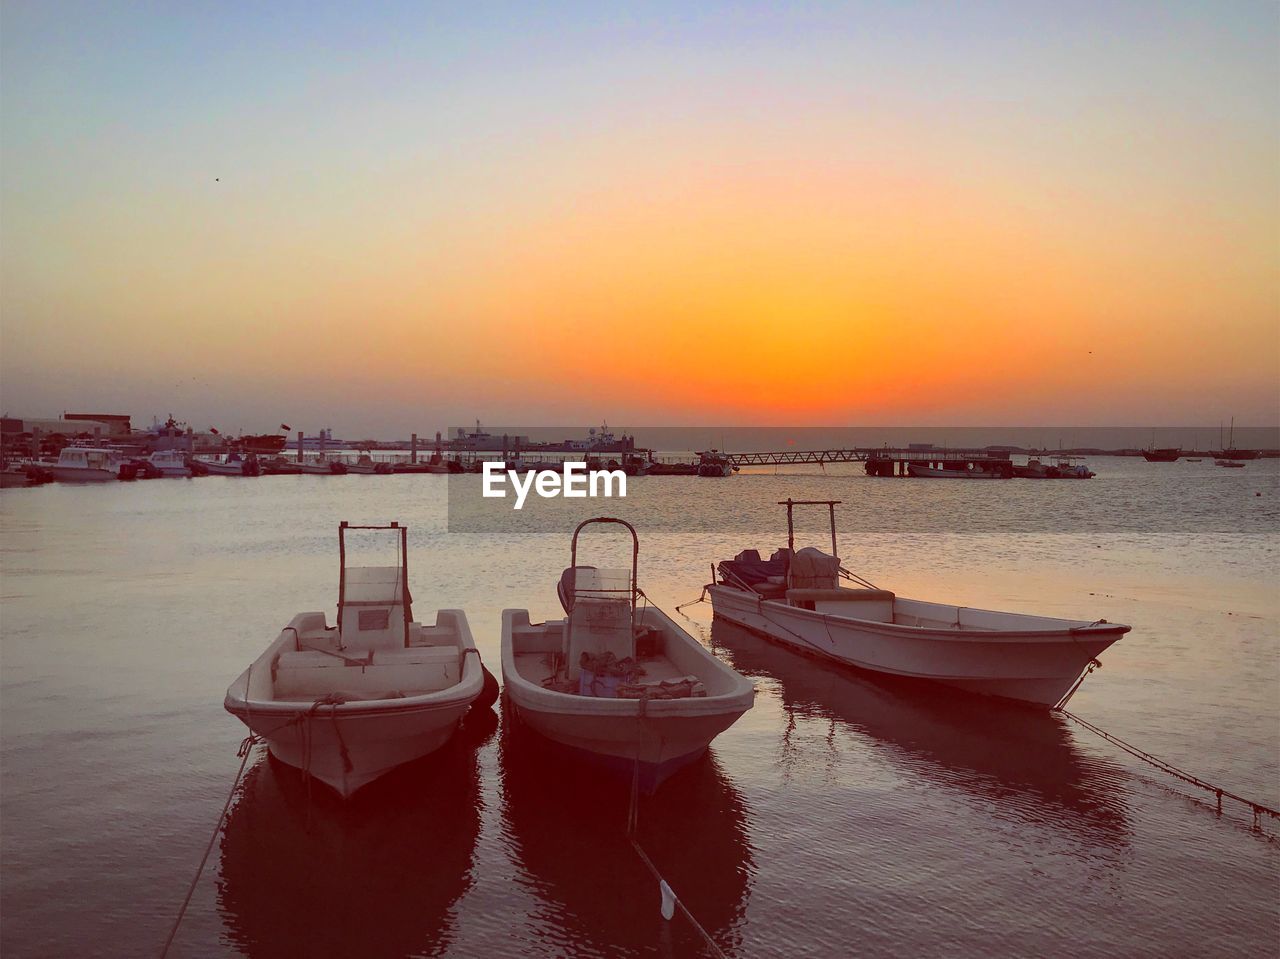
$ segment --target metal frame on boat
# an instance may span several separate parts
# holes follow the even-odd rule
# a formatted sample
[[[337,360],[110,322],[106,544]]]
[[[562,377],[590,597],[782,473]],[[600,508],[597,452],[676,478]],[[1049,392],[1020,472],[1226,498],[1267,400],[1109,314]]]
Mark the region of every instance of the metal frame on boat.
[[[764,562],[753,549],[716,565],[717,580],[707,587],[716,615],[797,649],[870,671],[929,680],[971,692],[1014,700],[1041,707],[1056,707],[1072,694],[1098,655],[1131,629],[1124,625],[1018,614],[904,599],[844,569],[836,547],[835,507],[840,501],[787,501],[779,503],[788,509],[788,547]],[[831,516],[832,555],[810,548],[795,552],[793,510],[797,506],[827,506]]]
[[[638,567],[639,539],[634,527],[624,520],[602,517],[583,521],[573,532],[569,567],[561,577],[559,593],[567,615],[563,620],[532,624],[527,609],[508,609],[503,611],[502,668],[505,693],[522,721],[546,738],[591,761],[627,776],[637,775],[641,787],[650,792],[675,771],[700,757],[713,739],[753,706],[754,685],[720,661],[662,611],[648,604],[639,605]],[[578,564],[578,537],[590,524],[618,524],[630,532],[632,539],[631,570],[600,570]]]

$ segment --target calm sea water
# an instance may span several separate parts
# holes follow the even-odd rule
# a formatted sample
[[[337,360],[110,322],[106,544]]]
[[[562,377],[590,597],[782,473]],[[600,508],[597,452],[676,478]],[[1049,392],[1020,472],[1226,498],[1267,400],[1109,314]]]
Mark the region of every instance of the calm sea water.
[[[1206,799],[1066,721],[825,667],[717,622],[703,604],[689,609],[689,630],[758,684],[756,707],[716,741],[710,754],[641,804],[641,842],[724,952],[735,956],[1266,955],[1280,952],[1280,844],[1230,806],[1220,818]],[[448,533],[444,478],[432,476],[276,477],[10,489],[0,495],[3,528],[0,680],[0,946],[6,956],[129,956],[159,951],[226,797],[245,730],[221,708],[226,686],[295,612],[335,606],[337,521],[409,523],[415,614],[430,621],[437,607],[464,607],[487,663],[497,673],[501,609],[526,606],[538,617],[558,615],[553,583],[568,560],[568,532]],[[641,528],[641,586],[665,609],[696,597],[713,561],[747,546],[773,548],[786,538],[779,498],[842,498],[849,523],[841,553],[862,575],[905,596],[1133,624],[1071,704],[1082,716],[1204,777],[1280,806],[1280,461],[1252,462],[1244,470],[1099,458],[1092,482],[957,483],[863,478],[852,468],[633,481],[627,500],[573,509],[631,516]],[[700,943],[683,919],[661,920],[657,889],[624,840],[627,790],[563,761],[517,725],[496,716],[438,755],[371,786],[347,806],[255,752],[176,941],[177,956],[698,956]],[[600,562],[621,544],[603,537],[588,544]],[[825,519],[815,515],[802,530],[821,544]]]

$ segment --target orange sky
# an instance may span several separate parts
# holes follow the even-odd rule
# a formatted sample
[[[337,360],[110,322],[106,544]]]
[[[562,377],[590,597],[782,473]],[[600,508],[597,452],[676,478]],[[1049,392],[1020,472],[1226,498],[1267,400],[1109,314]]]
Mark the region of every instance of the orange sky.
[[[793,423],[1215,423],[1224,416],[1264,426],[1280,420],[1280,110],[1274,16],[1186,35],[1168,4],[1116,23],[1019,21],[992,39],[975,23],[958,24],[954,44],[914,35],[900,52],[912,69],[878,54],[874,37],[832,23],[783,22],[749,30],[733,19],[656,37],[605,24],[597,44],[561,50],[572,24],[534,40],[466,33],[473,45],[437,70],[426,49],[391,47],[391,24],[336,63],[312,51],[187,32],[169,61],[121,67],[139,34],[118,28],[99,62],[66,61],[68,45],[95,25],[9,14],[0,52],[3,245],[0,255],[0,386],[7,411],[35,415],[86,406],[272,428],[280,420],[366,431],[472,420]],[[249,71],[212,93],[234,54]]]

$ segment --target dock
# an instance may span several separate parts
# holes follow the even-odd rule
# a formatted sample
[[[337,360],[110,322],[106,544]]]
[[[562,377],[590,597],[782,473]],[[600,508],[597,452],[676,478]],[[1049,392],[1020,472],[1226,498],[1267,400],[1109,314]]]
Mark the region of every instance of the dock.
[[[723,456],[733,467],[806,464],[823,466],[828,463],[864,462],[869,476],[906,476],[908,463],[940,468],[945,464],[967,464],[981,469],[1010,463],[1010,453],[1006,451],[979,449],[893,448],[847,448],[843,449],[741,453],[727,453]]]

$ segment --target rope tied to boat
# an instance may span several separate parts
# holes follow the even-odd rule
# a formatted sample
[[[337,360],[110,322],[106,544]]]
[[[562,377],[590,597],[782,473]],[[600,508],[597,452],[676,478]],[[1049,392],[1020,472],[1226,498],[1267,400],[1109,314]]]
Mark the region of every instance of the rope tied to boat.
[[[1129,754],[1178,779],[1214,794],[1218,813],[1222,812],[1222,801],[1224,796],[1252,809],[1252,829],[1260,831],[1260,820],[1263,815],[1280,820],[1280,810],[1247,798],[1197,777],[1150,753],[1137,747],[1085,720],[1059,705],[1055,710]]]
[[[338,722],[337,707],[345,703],[347,699],[338,693],[330,693],[315,700],[305,715],[309,721],[314,718],[322,706],[331,706],[330,717],[338,744],[344,772],[349,773],[353,771],[353,765]],[[310,736],[308,742],[308,768],[310,757]]]
[[[237,750],[237,755],[241,761],[226,800],[211,834],[203,855],[161,951],[161,959],[167,956],[181,924],[218,835],[221,829],[254,747],[263,741],[252,731],[240,744]]]
[[[638,828],[640,753],[642,739],[638,737],[634,762],[627,823],[626,837],[641,861],[659,885],[661,915],[669,921],[677,908],[700,935],[710,951],[718,959],[726,959],[725,954],[710,935],[679,898],[641,846],[636,836]],[[647,688],[639,700],[638,724],[643,725],[648,717],[649,692]]]

